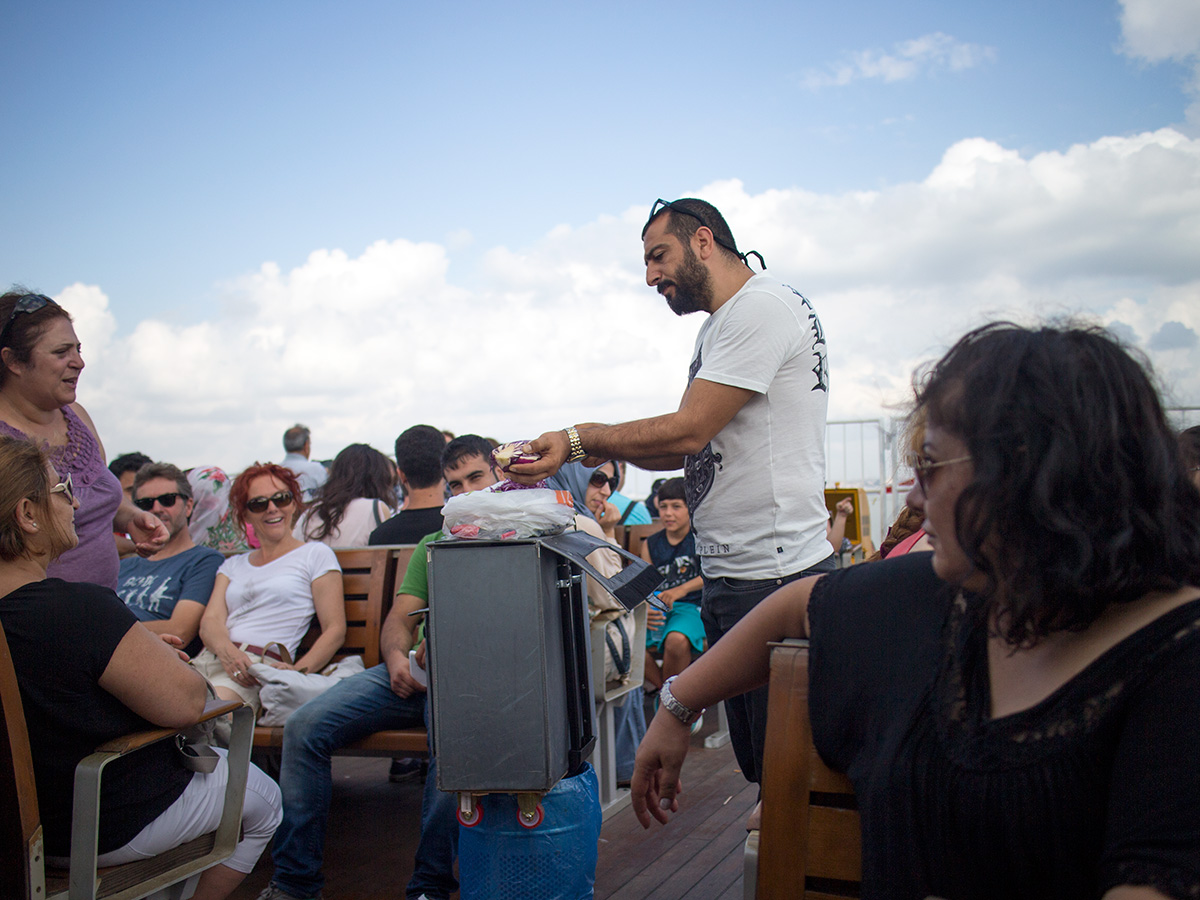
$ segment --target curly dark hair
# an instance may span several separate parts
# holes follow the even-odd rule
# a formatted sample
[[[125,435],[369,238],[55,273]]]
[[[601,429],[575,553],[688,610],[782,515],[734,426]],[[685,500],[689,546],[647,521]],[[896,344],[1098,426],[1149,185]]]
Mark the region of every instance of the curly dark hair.
[[[963,439],[973,460],[975,474],[956,502],[956,537],[966,556],[987,581],[980,611],[1011,646],[1031,646],[1054,631],[1086,629],[1109,603],[1133,601],[1149,592],[1200,583],[1200,494],[1188,483],[1175,436],[1165,416],[1145,360],[1136,359],[1110,333],[1098,327],[1065,323],[1027,329],[1010,323],[993,323],[966,334],[916,385],[917,414]]]
[[[245,528],[245,505],[249,498],[249,487],[252,480],[263,475],[271,476],[283,483],[293,497],[294,511],[291,521],[294,523],[304,508],[302,493],[295,475],[290,469],[277,464],[256,462],[238,474],[230,489],[229,502],[240,527]]]
[[[309,533],[309,540],[323,540],[335,531],[344,517],[347,507],[352,500],[362,498],[381,501],[394,510],[396,505],[395,478],[392,466],[382,453],[366,444],[358,443],[349,445],[339,452],[330,467],[328,479],[318,491],[318,495],[312,504],[308,523],[321,523]]]

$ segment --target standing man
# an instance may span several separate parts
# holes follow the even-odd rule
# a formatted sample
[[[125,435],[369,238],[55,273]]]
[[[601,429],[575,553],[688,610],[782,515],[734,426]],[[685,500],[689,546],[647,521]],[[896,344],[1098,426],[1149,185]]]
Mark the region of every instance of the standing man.
[[[537,462],[511,468],[514,480],[531,483],[556,471],[567,460],[583,460],[590,466],[615,457],[650,470],[685,469],[686,491],[703,573],[702,614],[710,647],[765,596],[789,581],[834,569],[834,559],[825,536],[824,475],[824,434],[828,395],[828,369],[824,334],[812,305],[799,293],[764,273],[753,273],[719,210],[701,199],[671,201],[657,201],[642,232],[647,281],[679,316],[700,310],[709,314],[697,337],[686,390],[677,412],[616,425],[582,424],[541,435],[529,448],[543,457]],[[760,783],[768,691],[765,687],[727,702],[731,737],[739,765],[748,780]],[[690,725],[701,711],[686,709],[671,697],[669,680],[662,690],[660,705]]]
[[[179,637],[188,656],[194,656],[202,647],[198,634],[199,623],[213,589],[216,573],[223,561],[222,554],[210,548],[195,545],[187,527],[193,507],[191,487],[185,475],[175,466],[168,463],[148,462],[137,471],[131,487],[132,502],[140,509],[156,516],[166,527],[169,537],[162,549],[146,559],[136,555],[121,560],[116,592],[142,623],[156,634],[171,634]]]
[[[324,484],[327,478],[325,467],[318,462],[310,461],[311,449],[311,432],[305,425],[297,424],[286,430],[283,439],[285,456],[281,464],[292,471],[296,475],[305,503],[310,502],[319,488]]]

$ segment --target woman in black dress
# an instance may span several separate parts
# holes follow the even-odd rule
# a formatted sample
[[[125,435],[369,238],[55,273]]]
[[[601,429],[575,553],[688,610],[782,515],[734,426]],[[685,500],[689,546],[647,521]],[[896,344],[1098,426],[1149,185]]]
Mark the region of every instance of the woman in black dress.
[[[769,640],[810,638],[810,710],[815,744],[828,764],[849,774],[858,795],[863,831],[864,898],[1137,898],[1200,898],[1200,492],[1192,485],[1150,379],[1143,367],[1101,329],[1073,327],[1026,329],[998,323],[967,334],[918,384],[915,407],[928,423],[908,504],[923,512],[932,550],[784,586],[672,683],[639,753],[633,786],[635,811],[645,827],[674,810],[689,731],[667,708],[682,716],[767,681]]]

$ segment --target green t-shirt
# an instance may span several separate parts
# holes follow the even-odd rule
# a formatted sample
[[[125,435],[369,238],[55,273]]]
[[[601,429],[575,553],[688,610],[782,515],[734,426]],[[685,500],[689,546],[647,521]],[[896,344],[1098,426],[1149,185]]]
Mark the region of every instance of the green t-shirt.
[[[427,557],[426,544],[439,540],[444,536],[444,532],[440,530],[423,537],[417,544],[406,570],[403,581],[397,593],[408,594],[427,602],[428,595]],[[418,645],[425,638],[425,624],[423,619],[416,632],[414,646]]]

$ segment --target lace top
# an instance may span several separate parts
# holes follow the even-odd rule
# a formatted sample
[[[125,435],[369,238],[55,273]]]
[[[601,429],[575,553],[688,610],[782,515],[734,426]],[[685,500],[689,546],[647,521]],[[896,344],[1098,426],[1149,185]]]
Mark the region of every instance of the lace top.
[[[75,493],[81,504],[75,515],[75,527],[80,544],[49,565],[47,576],[75,582],[92,582],[116,590],[119,559],[113,535],[113,519],[121,503],[122,491],[118,480],[106,467],[99,444],[89,428],[68,405],[61,408],[66,422],[67,443],[58,447],[42,442],[52,465],[60,477],[71,474]],[[29,435],[0,420],[0,432],[29,441]]]
[[[811,600],[810,708],[816,745],[831,766],[847,772],[856,786],[863,823],[864,898],[1098,898],[1116,884],[1151,885],[1170,897],[1200,898],[1200,600],[1179,607],[1117,644],[1041,703],[1013,715],[991,720],[985,631],[970,613],[971,598],[956,595],[933,575],[929,553],[844,570],[822,580]]]

